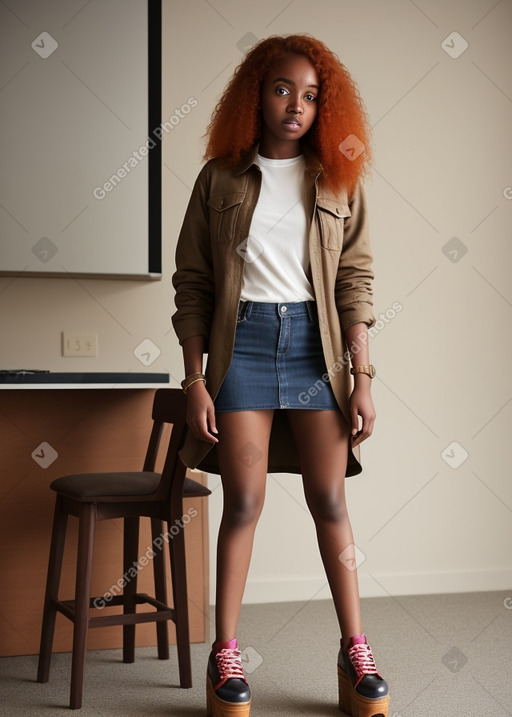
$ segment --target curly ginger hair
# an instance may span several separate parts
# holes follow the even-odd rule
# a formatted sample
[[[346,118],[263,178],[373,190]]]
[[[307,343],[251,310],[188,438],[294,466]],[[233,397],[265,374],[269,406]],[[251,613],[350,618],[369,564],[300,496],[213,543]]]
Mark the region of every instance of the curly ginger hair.
[[[270,68],[286,54],[291,53],[306,56],[316,70],[320,83],[317,115],[313,125],[301,141],[303,146],[311,148],[318,158],[322,166],[324,183],[335,192],[344,188],[350,193],[369,168],[371,159],[369,122],[357,88],[348,71],[335,54],[322,42],[308,35],[291,35],[287,36],[272,36],[261,41],[251,49],[237,68],[213,112],[205,135],[208,141],[204,159],[220,158],[224,166],[234,166],[261,138],[261,123],[260,98],[263,81]],[[349,157],[339,149],[339,145],[352,134],[363,145],[355,143],[358,150],[365,149],[359,155],[357,151]]]

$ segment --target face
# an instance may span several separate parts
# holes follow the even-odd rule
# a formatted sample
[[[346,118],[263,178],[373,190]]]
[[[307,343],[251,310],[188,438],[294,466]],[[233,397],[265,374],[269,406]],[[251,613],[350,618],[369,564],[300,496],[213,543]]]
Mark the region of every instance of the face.
[[[296,54],[287,54],[270,69],[263,82],[261,95],[262,133],[259,152],[264,156],[272,158],[289,158],[300,155],[300,140],[311,127],[316,117],[319,88],[319,80],[316,70],[307,57]]]

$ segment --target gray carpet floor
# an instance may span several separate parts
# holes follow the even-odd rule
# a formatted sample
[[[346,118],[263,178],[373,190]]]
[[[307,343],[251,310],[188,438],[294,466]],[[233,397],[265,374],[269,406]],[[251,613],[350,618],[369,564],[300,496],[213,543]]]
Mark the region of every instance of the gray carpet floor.
[[[371,598],[362,600],[363,620],[379,669],[390,685],[390,717],[504,717],[512,715],[512,591],[506,592]],[[339,643],[339,635],[332,605],[329,601],[312,601],[307,603],[283,603],[244,606],[241,615],[239,639],[253,696],[252,717],[342,716],[337,707],[336,657]],[[83,717],[150,716],[205,717],[205,667],[209,651],[208,644],[194,644],[192,648],[193,688],[185,690],[178,687],[175,647],[169,661],[158,661],[154,648],[138,648],[134,665],[122,665],[120,650],[88,651],[83,709],[74,713]],[[70,715],[68,708],[70,654],[56,654],[53,658],[50,683],[36,683],[37,656],[0,658],[0,713],[9,716]]]

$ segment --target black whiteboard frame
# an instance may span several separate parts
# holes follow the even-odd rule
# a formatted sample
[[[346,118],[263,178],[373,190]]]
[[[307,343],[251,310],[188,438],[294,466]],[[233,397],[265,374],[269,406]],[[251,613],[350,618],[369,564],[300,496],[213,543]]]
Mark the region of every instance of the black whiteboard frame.
[[[85,278],[147,281],[160,280],[162,276],[162,141],[157,140],[148,149],[148,227],[148,259],[147,272],[139,274],[114,274],[98,272],[57,271],[11,270],[3,270],[0,266],[0,276],[47,278]],[[161,127],[162,101],[162,0],[147,0],[147,23],[148,91],[147,100],[148,138],[159,137],[153,133]]]
[[[158,140],[148,153],[148,266],[149,278],[161,278],[162,268],[162,142]],[[147,0],[148,4],[148,136],[152,138],[154,130],[160,127],[162,114],[162,0]]]

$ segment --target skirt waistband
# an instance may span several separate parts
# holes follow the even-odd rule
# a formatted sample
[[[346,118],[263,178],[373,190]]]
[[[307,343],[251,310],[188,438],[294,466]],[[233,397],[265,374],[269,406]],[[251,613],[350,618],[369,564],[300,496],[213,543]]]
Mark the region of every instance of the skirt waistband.
[[[317,319],[317,309],[315,301],[293,302],[283,302],[277,303],[245,301],[240,301],[238,315],[238,320],[248,318],[253,314],[257,315],[278,316],[282,318],[293,316],[306,316],[311,320]]]

